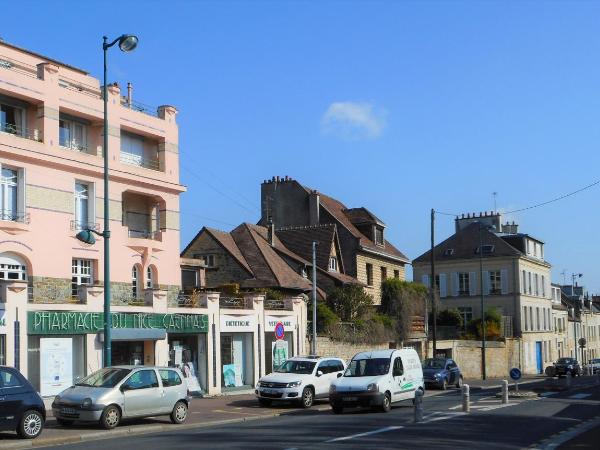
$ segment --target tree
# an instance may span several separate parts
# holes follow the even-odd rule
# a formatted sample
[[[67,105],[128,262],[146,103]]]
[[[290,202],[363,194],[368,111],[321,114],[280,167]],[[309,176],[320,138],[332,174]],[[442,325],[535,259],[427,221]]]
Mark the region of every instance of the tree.
[[[326,304],[322,302],[317,302],[317,332],[323,334],[329,333],[340,321],[340,319]],[[312,301],[308,306],[308,316],[309,320],[312,320]]]
[[[366,293],[360,285],[347,285],[341,288],[336,288],[331,291],[327,298],[327,304],[331,309],[342,321],[351,322],[359,318],[362,318],[365,314],[373,305],[373,300],[372,296]]]
[[[428,292],[426,287],[418,283],[413,283],[394,278],[386,279],[382,284],[382,293],[381,312],[390,316],[394,319],[397,342],[407,341],[412,331],[413,321],[413,317],[419,315],[423,316],[425,312],[425,308]]]
[[[447,326],[462,327],[462,317],[460,313],[457,309],[447,309],[440,311],[437,315],[437,325],[443,326]]]

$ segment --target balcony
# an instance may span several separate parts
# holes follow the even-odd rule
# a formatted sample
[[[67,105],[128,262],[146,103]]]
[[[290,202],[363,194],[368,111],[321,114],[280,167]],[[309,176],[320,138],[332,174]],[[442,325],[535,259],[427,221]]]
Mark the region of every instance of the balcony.
[[[176,302],[176,306],[180,308],[207,308],[207,298],[206,294],[196,291],[189,293],[185,293],[184,291],[180,291],[177,297]]]
[[[147,158],[134,154],[121,151],[120,158],[121,162],[128,165],[140,167],[157,171],[161,171],[160,164],[158,158]]]
[[[59,87],[66,89],[86,95],[97,99],[101,99],[102,97],[101,89],[99,87],[86,84],[76,80],[61,75],[59,81]]]
[[[121,97],[121,106],[136,111],[146,114],[153,117],[159,117],[158,108],[147,105],[140,102],[133,101],[129,101],[127,97]]]
[[[219,304],[220,308],[225,309],[253,309],[253,303],[251,298],[235,297],[225,297],[221,296],[219,300]]]
[[[37,67],[18,61],[2,55],[0,55],[0,69],[8,70],[28,76],[32,78],[38,78],[38,72]]]
[[[265,299],[264,304],[264,310],[286,310],[290,311],[293,310],[293,299]]]
[[[42,142],[43,140],[41,131],[37,129],[30,129],[21,127],[14,123],[0,122],[0,132],[13,135],[22,138],[27,139],[38,142]]]
[[[152,170],[160,171],[165,169],[160,163],[158,148],[158,143],[155,139],[130,132],[123,129],[121,131],[121,146],[120,161],[125,164],[144,168]]]
[[[8,232],[14,232],[25,231],[29,229],[30,218],[30,214],[27,212],[17,212],[10,210],[0,210],[0,230]]]
[[[70,223],[70,227],[71,231],[92,230],[99,230],[100,226],[98,223],[86,222],[84,222],[76,220],[71,220]]]

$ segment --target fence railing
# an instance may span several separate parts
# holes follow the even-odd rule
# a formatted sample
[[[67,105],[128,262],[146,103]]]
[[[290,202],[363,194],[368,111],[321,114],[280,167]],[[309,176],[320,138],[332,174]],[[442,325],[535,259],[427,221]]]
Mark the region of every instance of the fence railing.
[[[0,210],[0,220],[5,221],[9,221],[21,223],[26,224],[30,224],[30,214],[26,212],[18,212],[10,210]]]
[[[37,129],[29,129],[21,127],[15,124],[8,123],[4,123],[0,122],[0,132],[14,135],[23,138],[39,142],[42,142],[43,139],[41,131]]]
[[[159,240],[160,235],[160,231],[141,230],[129,229],[128,230],[128,235],[130,238],[147,239],[155,240]]]
[[[121,151],[120,156],[120,161],[125,164],[141,167],[153,170],[160,171],[160,161],[157,159],[150,159],[146,158],[133,154]]]
[[[2,55],[0,55],[0,69],[4,69],[13,71],[33,78],[38,78],[37,71],[37,67],[24,63]]]
[[[201,296],[199,292],[195,292],[190,294],[180,291],[177,297],[177,307],[184,308],[204,308],[207,306],[205,298]]]
[[[70,228],[72,231],[87,230],[98,230],[100,227],[98,223],[86,222],[84,222],[76,220],[71,220],[70,223]]]
[[[219,304],[220,308],[235,309],[245,309],[246,307],[245,303],[245,299],[240,297],[220,297]]]
[[[129,102],[127,97],[121,97],[121,105],[126,108],[134,110],[154,117],[158,117],[158,108],[140,102],[134,101]]]
[[[64,76],[61,76],[59,80],[59,86],[66,89],[77,92],[96,98],[101,99],[102,97],[102,91],[100,88],[77,81]]]

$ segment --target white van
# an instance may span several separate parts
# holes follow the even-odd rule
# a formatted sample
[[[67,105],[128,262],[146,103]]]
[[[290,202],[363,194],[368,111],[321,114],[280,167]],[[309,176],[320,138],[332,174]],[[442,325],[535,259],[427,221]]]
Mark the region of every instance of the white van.
[[[343,407],[369,406],[387,412],[391,409],[391,404],[404,400],[414,400],[416,390],[424,391],[424,379],[420,360],[416,351],[410,347],[401,349],[372,351],[359,353],[353,357],[343,375],[338,377],[330,386],[329,401],[335,414],[343,412]]]

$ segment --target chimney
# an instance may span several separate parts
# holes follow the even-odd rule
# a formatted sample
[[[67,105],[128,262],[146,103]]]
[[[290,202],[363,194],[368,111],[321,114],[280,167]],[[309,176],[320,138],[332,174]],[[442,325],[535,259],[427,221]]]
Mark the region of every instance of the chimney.
[[[269,244],[273,247],[275,246],[275,226],[273,222],[271,221],[269,221],[268,226],[268,240]]]
[[[319,211],[320,207],[320,201],[318,192],[314,189],[309,195],[309,224],[314,226],[320,223]]]
[[[131,82],[128,82],[127,85],[127,100],[128,106],[131,110],[132,106],[132,90],[133,90]]]

